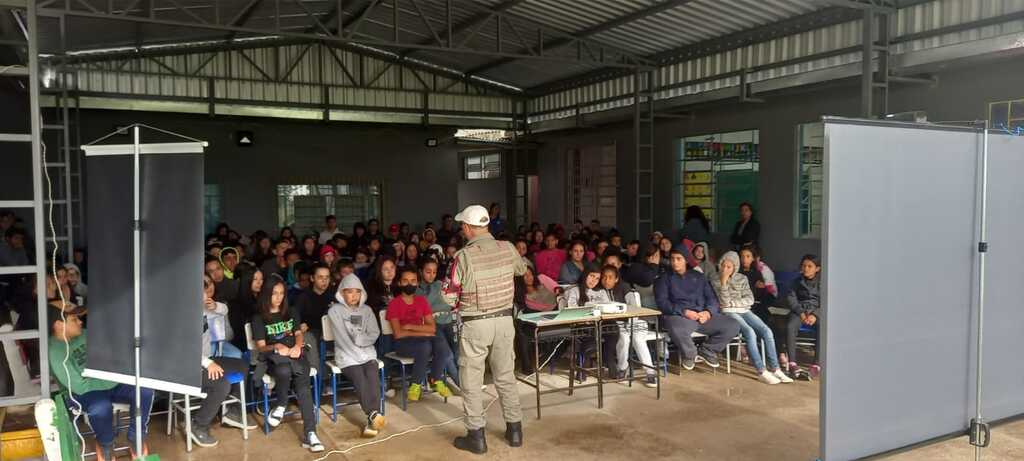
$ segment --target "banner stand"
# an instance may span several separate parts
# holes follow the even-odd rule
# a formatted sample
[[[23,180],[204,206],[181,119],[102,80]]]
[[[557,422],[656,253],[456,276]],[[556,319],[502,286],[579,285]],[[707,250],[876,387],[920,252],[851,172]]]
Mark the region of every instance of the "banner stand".
[[[142,348],[141,315],[141,289],[142,283],[141,268],[142,236],[143,224],[141,218],[141,173],[140,156],[144,153],[203,153],[209,143],[178,134],[136,123],[129,126],[132,130],[133,145],[97,145],[95,144],[117,134],[123,134],[123,129],[109,134],[82,147],[86,156],[121,155],[132,154],[133,186],[132,242],[133,248],[132,270],[133,282],[133,327],[134,373],[135,400],[136,454],[141,457],[143,453],[143,443],[145,436],[142,427],[142,402],[141,352]],[[144,146],[141,140],[141,131],[142,127],[149,128],[190,141],[188,142],[151,144]],[[83,375],[102,379],[107,373],[85,369]],[[198,394],[194,391],[185,393]]]

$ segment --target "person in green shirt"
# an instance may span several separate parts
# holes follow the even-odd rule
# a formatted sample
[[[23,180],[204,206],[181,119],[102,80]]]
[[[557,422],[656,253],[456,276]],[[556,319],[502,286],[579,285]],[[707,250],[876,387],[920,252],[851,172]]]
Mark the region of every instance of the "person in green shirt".
[[[83,376],[87,355],[86,338],[80,317],[85,311],[80,307],[73,307],[63,311],[56,306],[51,305],[48,312],[48,323],[50,330],[48,362],[50,370],[62,389],[75,400],[66,402],[68,409],[83,411],[87,416],[96,438],[97,461],[113,460],[114,419],[113,402],[131,404],[131,418],[135,418],[135,390],[133,386]],[[142,410],[143,432],[145,434],[153,399],[153,390],[142,389]],[[128,438],[131,443],[132,459],[139,457],[134,452],[136,432],[135,423],[128,427]],[[148,448],[144,443],[142,456],[148,455]]]

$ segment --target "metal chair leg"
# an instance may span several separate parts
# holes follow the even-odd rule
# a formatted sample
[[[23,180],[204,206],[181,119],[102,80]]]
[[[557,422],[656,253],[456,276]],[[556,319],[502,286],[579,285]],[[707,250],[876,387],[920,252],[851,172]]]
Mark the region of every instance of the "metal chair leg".
[[[244,440],[248,440],[248,427],[247,420],[248,416],[247,411],[247,402],[245,390],[245,382],[247,379],[239,383],[239,392],[241,412],[243,437]]]
[[[187,395],[185,395],[184,407],[185,413],[185,425],[186,439],[187,453],[192,451],[191,424],[191,410],[190,397]]]
[[[332,371],[332,409],[331,418],[332,422],[336,422],[337,414],[337,376]]]
[[[407,397],[409,384],[407,379],[406,372],[406,368],[404,364],[401,364],[401,378],[402,390],[401,388],[402,396],[402,407],[403,411],[407,411]]]
[[[264,433],[269,436],[270,430],[269,423],[268,419],[270,415],[269,402],[269,387],[264,383],[262,387],[263,391],[263,401],[264,415],[263,419]]]
[[[380,410],[381,415],[385,415],[386,410],[385,395],[386,391],[385,376],[385,372],[383,368],[380,368],[379,370],[380,396]]]
[[[167,423],[167,435],[169,436],[173,435],[174,413],[174,395],[171,391],[169,394],[168,404]]]

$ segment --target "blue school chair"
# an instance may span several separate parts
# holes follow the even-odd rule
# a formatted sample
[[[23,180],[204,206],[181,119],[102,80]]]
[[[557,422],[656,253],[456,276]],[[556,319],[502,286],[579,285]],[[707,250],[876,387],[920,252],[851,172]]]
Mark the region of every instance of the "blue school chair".
[[[343,402],[339,404],[337,397],[339,389],[338,384],[338,376],[342,374],[341,369],[333,359],[325,362],[331,373],[332,404],[331,421],[336,422],[338,408],[354,404],[359,404],[358,400],[349,402]],[[383,416],[385,413],[385,382],[384,362],[378,359],[380,394],[380,404],[379,411]],[[323,332],[322,345],[329,341],[334,342],[334,334],[330,319],[326,314],[321,318]],[[355,389],[351,385],[340,390],[346,390]],[[322,346],[322,350],[326,347]]]

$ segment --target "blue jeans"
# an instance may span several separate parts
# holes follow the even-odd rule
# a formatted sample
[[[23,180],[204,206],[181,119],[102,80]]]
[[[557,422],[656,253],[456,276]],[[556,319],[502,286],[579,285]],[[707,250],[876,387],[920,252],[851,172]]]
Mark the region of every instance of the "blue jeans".
[[[422,383],[426,381],[428,365],[430,369],[430,380],[435,381],[443,379],[445,369],[452,355],[451,349],[445,340],[436,336],[430,337],[419,336],[421,337],[406,337],[395,341],[395,350],[400,356],[414,359],[412,370],[413,383]]]
[[[770,328],[755,314],[751,310],[741,314],[731,313],[725,314],[737,321],[740,325],[740,332],[746,344],[747,350],[754,367],[760,372],[765,370],[765,364],[759,351],[757,339],[759,337],[764,340],[769,370],[773,371],[779,368],[778,358],[775,345],[774,335]]]
[[[454,326],[451,322],[446,324],[439,324],[436,326],[437,332],[437,336],[443,338],[447,343],[452,353],[448,362],[445,367],[446,374],[451,377],[455,383],[460,383],[457,363],[458,355],[458,348],[455,337]]]
[[[240,349],[228,341],[211,341],[212,350],[215,357],[224,357],[240,359],[242,358],[242,353]]]
[[[128,429],[128,440],[134,444],[136,427],[134,420],[136,409],[134,404],[135,400],[135,387],[124,384],[119,384],[113,388],[108,390],[88,392],[84,394],[74,396],[84,409],[84,413],[88,416],[90,425],[95,433],[97,442],[102,446],[109,446],[113,443],[114,435],[114,418],[112,404],[117,403],[130,404],[131,415],[132,421]],[[142,404],[142,430],[146,432],[154,394],[151,389],[143,388],[141,392]],[[69,408],[78,408],[69,399],[67,403]]]

